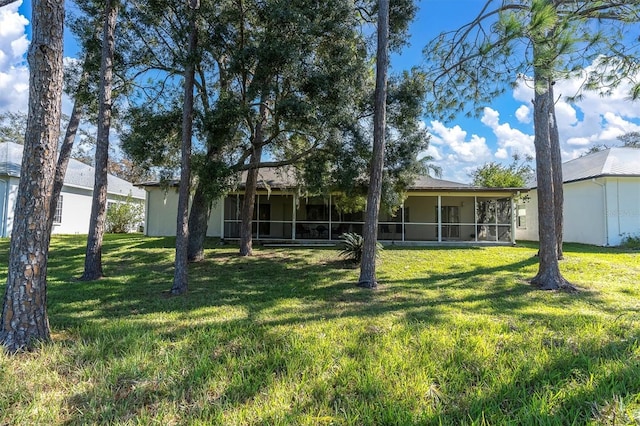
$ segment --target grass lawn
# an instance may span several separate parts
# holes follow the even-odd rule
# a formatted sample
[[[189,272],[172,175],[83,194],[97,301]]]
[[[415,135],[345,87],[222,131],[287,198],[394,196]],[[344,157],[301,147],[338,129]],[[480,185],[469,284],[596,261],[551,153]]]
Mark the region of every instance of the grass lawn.
[[[50,254],[48,303],[53,342],[31,353],[8,356],[0,353],[0,424],[151,424],[290,425],[531,424],[640,424],[640,253],[567,244],[561,268],[565,277],[582,289],[578,294],[537,291],[526,283],[537,272],[536,246],[465,248],[386,248],[377,271],[382,286],[374,291],[356,288],[358,270],[340,261],[334,248],[258,248],[253,258],[238,258],[236,247],[210,245],[206,261],[191,266],[189,294],[172,298],[163,293],[172,286],[173,239],[107,235],[105,241],[103,260],[107,278],[90,283],[75,281],[82,271],[86,236],[54,237]],[[8,258],[8,240],[0,240],[0,257]],[[4,292],[6,261],[0,267],[0,290]]]

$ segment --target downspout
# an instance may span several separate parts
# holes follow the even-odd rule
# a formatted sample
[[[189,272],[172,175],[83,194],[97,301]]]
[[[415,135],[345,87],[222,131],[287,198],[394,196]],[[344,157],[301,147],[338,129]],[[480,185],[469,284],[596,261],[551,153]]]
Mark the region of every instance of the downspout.
[[[6,230],[7,214],[9,190],[9,181],[0,178],[0,182],[5,183],[5,192],[3,201],[3,205],[2,216],[0,219],[2,222],[0,230],[0,237],[6,237]]]
[[[608,222],[607,207],[607,195],[606,184],[597,182],[595,178],[591,178],[591,182],[599,186],[603,189],[603,205],[604,227],[604,234],[605,246],[609,246]]]

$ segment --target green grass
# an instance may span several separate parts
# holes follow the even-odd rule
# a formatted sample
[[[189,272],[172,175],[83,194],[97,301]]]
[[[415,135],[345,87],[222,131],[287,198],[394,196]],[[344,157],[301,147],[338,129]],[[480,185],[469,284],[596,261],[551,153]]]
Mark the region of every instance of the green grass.
[[[173,240],[165,239],[108,235],[103,255],[106,278],[96,282],[76,282],[82,271],[85,237],[67,236],[53,238],[49,270],[49,313],[54,341],[33,352],[11,356],[0,354],[0,424],[181,424],[262,425],[558,424],[640,424],[640,253],[567,244],[561,266],[564,276],[582,289],[578,294],[536,291],[526,283],[537,271],[536,246],[465,248],[385,248],[378,267],[379,290],[357,289],[358,270],[339,259],[336,249],[257,248],[254,258],[236,257],[237,248],[209,242],[206,261],[190,266],[190,292],[184,297],[166,297],[172,281]],[[8,241],[1,240],[0,256],[7,259]],[[6,261],[0,268],[0,282],[6,281]]]

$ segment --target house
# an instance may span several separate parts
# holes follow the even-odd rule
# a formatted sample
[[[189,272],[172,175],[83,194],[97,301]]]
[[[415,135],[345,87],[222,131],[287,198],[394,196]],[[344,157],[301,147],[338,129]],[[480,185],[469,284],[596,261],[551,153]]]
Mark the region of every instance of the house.
[[[60,197],[55,214],[52,232],[60,234],[84,234],[88,233],[94,182],[94,168],[76,160],[70,159]],[[0,143],[0,237],[6,237],[11,235],[14,216],[14,211],[20,176],[23,146],[12,142]],[[125,180],[109,175],[108,180],[108,203],[124,202],[129,195],[134,200],[144,204],[145,192]]]
[[[388,243],[451,243],[455,242],[476,243],[498,243],[513,244],[515,240],[514,200],[525,188],[480,188],[425,176],[420,178],[409,188],[407,197],[394,216],[381,212],[379,220],[379,240]],[[320,242],[337,241],[344,232],[362,233],[364,212],[342,212],[335,202],[339,194],[334,194],[323,197],[304,196],[299,194],[293,178],[284,171],[261,169],[253,222],[254,238],[263,242],[276,241]],[[146,220],[146,234],[150,236],[167,236],[176,234],[177,188],[163,186],[156,182],[148,182],[140,185],[147,191]],[[228,240],[239,239],[243,193],[241,184],[239,191],[230,194],[214,203],[208,226],[208,236],[219,237]]]
[[[564,241],[604,246],[618,246],[626,235],[640,235],[640,149],[616,147],[587,155],[564,163],[562,168],[564,184]],[[537,192],[534,186],[529,194],[531,200],[518,206],[518,220],[516,228],[517,239],[538,240],[538,231]]]

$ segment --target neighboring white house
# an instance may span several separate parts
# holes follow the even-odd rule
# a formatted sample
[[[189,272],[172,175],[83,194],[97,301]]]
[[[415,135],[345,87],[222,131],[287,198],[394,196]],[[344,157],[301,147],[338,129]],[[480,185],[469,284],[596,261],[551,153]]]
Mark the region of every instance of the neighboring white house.
[[[513,200],[524,188],[480,188],[425,176],[417,180],[407,192],[407,197],[395,216],[380,212],[378,239],[385,242],[478,243],[497,243],[512,244],[516,241],[514,233],[515,219]],[[272,169],[261,169],[253,223],[253,232],[255,240],[268,241],[337,241],[344,231],[361,233],[365,218],[362,212],[341,212],[335,201],[335,194],[324,197],[309,197],[299,195],[292,177]],[[177,190],[176,186],[164,187],[154,181],[139,185],[147,190],[146,221],[146,233],[150,236],[174,236],[176,232]],[[208,226],[207,235],[231,240],[238,239],[243,190],[232,193],[214,203]]]
[[[94,168],[76,160],[70,159],[54,220],[52,233],[65,234],[88,234],[94,181]],[[14,211],[20,176],[23,146],[15,143],[6,142],[0,144],[0,237],[6,237],[11,235],[14,217]],[[125,180],[109,175],[108,180],[108,202],[123,202],[130,195],[134,201],[145,203],[145,191],[134,186]]]
[[[640,236],[640,149],[617,147],[611,148],[569,161],[563,164],[564,196],[564,241],[604,246],[618,246],[626,235]],[[530,240],[538,240],[538,228],[537,191],[533,190],[529,192],[530,201],[518,206],[518,214],[516,232],[517,239]]]

